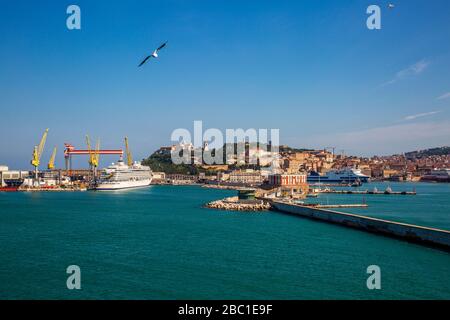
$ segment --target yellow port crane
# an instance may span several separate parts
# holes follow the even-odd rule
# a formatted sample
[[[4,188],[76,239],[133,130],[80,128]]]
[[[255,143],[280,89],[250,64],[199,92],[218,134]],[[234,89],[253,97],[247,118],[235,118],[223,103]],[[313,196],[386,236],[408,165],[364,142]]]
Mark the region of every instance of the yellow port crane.
[[[94,166],[97,167],[98,167],[99,163],[100,151],[100,139],[97,139],[96,148],[94,158]]]
[[[50,170],[54,169],[54,165],[57,149],[56,145],[53,150],[52,154],[48,163],[47,168]]]
[[[97,140],[96,149],[92,151],[89,135],[86,135],[86,142],[89,154],[89,164],[93,172],[93,177],[95,182],[97,174],[97,168],[99,163],[99,159],[100,153],[99,155],[100,145],[100,141],[99,139]]]
[[[44,132],[39,144],[39,145],[34,147],[33,153],[33,157],[31,161],[31,163],[35,168],[35,180],[37,183],[38,179],[38,169],[40,162],[40,161],[44,148],[48,133],[49,129],[47,128]]]
[[[88,161],[90,166],[92,167],[93,159],[93,153],[91,149],[91,147],[89,135],[86,135],[86,142],[88,150],[89,156],[89,161]]]
[[[129,148],[128,139],[126,136],[124,139],[125,140],[125,144],[127,156],[127,163],[129,167],[130,165],[130,168],[133,164],[133,161],[131,153]]]

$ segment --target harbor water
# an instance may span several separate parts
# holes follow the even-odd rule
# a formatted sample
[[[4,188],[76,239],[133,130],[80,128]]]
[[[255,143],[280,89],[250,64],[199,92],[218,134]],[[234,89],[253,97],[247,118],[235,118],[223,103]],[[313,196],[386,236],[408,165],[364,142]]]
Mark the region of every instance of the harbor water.
[[[415,224],[428,227],[450,230],[450,184],[428,183],[412,183],[378,182],[365,184],[358,188],[346,187],[329,187],[336,190],[373,191],[375,187],[378,191],[383,192],[388,188],[400,192],[406,191],[407,192],[416,191],[418,195],[382,195],[360,194],[338,194],[328,193],[320,194],[318,198],[308,199],[307,203],[334,204],[346,204],[365,203],[370,206],[366,209],[345,208],[337,211],[366,215],[372,217],[406,223]]]
[[[0,193],[0,299],[450,299],[450,255],[443,251],[325,223],[274,212],[252,213],[219,211],[203,208],[207,202],[235,195],[234,191],[209,189],[193,186],[153,186],[143,189],[109,192],[84,192]],[[446,229],[450,229],[450,186],[435,184],[402,184],[390,183],[392,190],[401,191],[416,188],[418,196],[402,196],[366,195],[365,200],[369,205],[369,209],[343,209],[343,211]],[[343,195],[323,194],[307,201],[354,203],[361,202],[362,195]],[[68,290],[66,268],[70,265],[78,265],[81,270],[81,290]],[[381,269],[381,290],[368,290],[366,268],[371,265],[378,265]],[[380,184],[377,189],[384,190],[388,185]],[[362,188],[374,188],[366,185]]]

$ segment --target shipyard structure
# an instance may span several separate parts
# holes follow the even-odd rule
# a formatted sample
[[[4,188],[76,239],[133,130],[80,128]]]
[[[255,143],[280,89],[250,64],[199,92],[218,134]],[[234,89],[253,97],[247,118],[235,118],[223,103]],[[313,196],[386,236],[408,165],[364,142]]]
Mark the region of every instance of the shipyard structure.
[[[57,152],[57,147],[55,146],[48,162],[46,170],[40,170],[41,159],[47,138],[49,129],[46,129],[38,145],[34,147],[31,161],[31,165],[34,167],[34,171],[12,171],[6,166],[0,166],[0,191],[73,191],[96,190],[114,190],[136,188],[149,186],[152,180],[152,172],[149,167],[141,165],[141,162],[133,161],[127,138],[125,136],[126,163],[123,157],[124,152],[122,149],[104,150],[100,149],[100,140],[98,140],[94,149],[91,145],[90,138],[86,134],[86,141],[87,149],[77,149],[71,144],[65,143],[64,155],[65,163],[65,169],[55,169],[55,159]],[[119,157],[117,163],[113,163],[105,169],[99,170],[99,160],[101,155],[114,155]],[[72,166],[72,158],[75,156],[87,156],[88,159],[89,169],[74,169]]]

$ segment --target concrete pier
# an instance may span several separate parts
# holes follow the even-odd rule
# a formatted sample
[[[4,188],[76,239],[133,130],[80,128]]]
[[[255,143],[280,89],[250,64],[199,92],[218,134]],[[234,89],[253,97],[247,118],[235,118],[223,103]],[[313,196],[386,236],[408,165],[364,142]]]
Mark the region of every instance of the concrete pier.
[[[365,195],[416,195],[418,194],[414,191],[410,192],[406,191],[396,192],[398,191],[371,191],[365,190],[367,191],[349,190],[337,190],[331,189],[333,190],[321,190],[316,192],[321,193],[340,194],[344,194]]]
[[[437,229],[402,223],[373,218],[365,216],[334,211],[321,208],[306,206],[278,201],[271,201],[271,205],[273,209],[295,215],[312,219],[319,220],[352,228],[395,238],[428,246],[435,247],[450,252],[450,231]]]
[[[366,204],[339,204],[331,205],[313,204],[308,204],[304,206],[325,209],[329,209],[348,208],[367,208],[370,207]]]

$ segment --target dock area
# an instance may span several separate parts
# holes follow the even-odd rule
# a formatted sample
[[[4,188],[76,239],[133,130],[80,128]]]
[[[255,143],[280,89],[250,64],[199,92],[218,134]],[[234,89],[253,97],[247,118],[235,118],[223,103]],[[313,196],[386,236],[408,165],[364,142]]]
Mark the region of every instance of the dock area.
[[[345,194],[366,195],[416,195],[418,194],[414,191],[399,191],[401,192],[395,191],[380,191],[358,190],[342,190],[328,189],[325,189],[321,190],[314,191],[317,193],[340,194]]]
[[[311,219],[318,220],[347,227],[394,238],[427,246],[441,249],[450,253],[450,231],[391,221],[353,214],[338,212],[324,208],[309,206],[274,200],[270,201],[273,210]]]
[[[38,187],[34,187],[30,188],[20,188],[15,191],[24,192],[83,192],[89,190],[89,188],[87,187],[76,187],[64,188],[58,187],[54,188]]]

